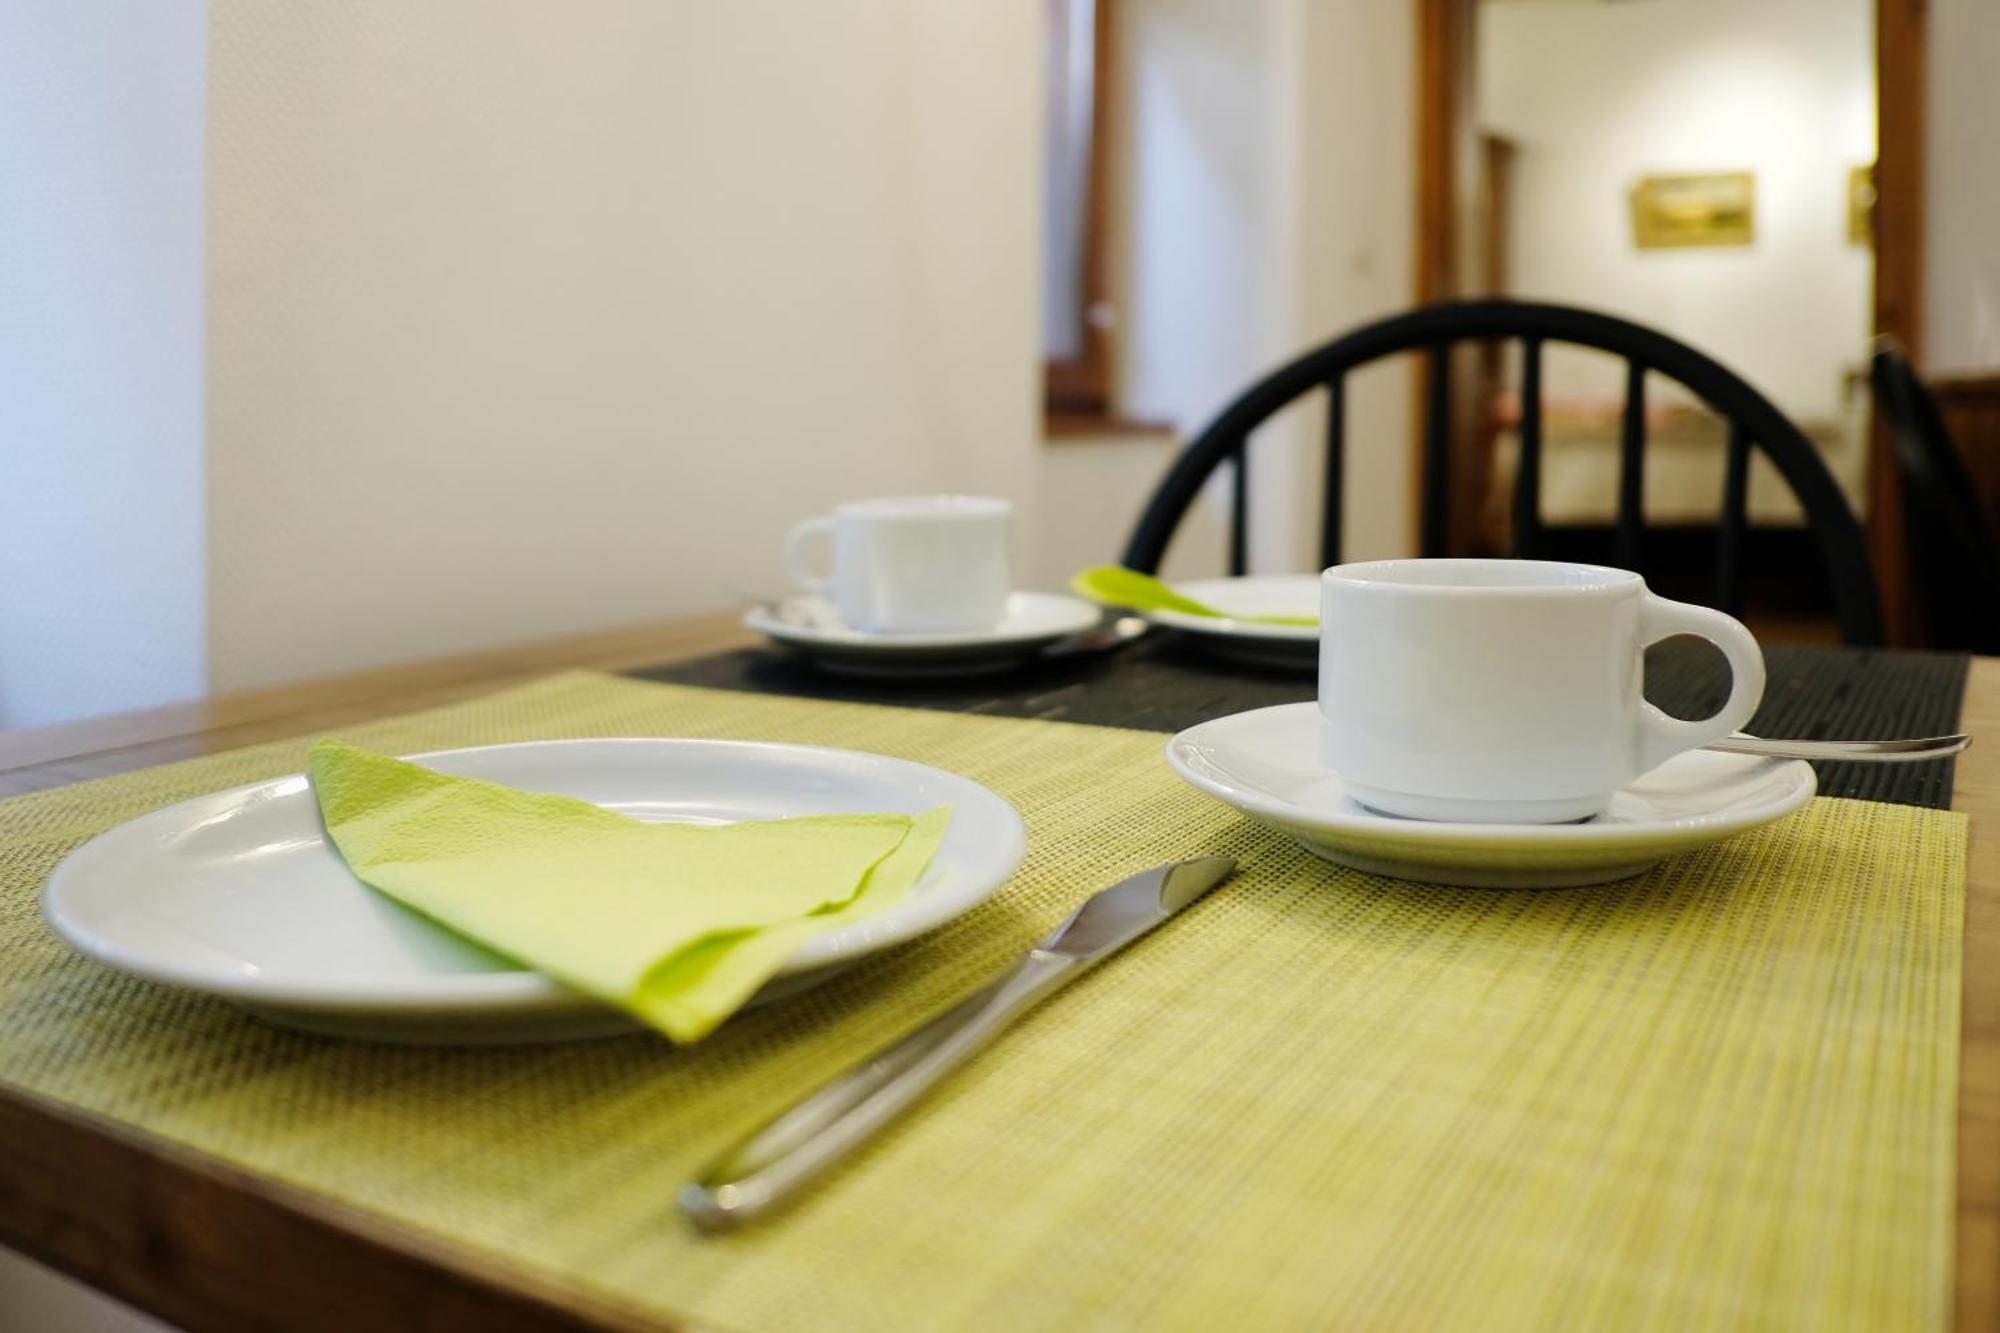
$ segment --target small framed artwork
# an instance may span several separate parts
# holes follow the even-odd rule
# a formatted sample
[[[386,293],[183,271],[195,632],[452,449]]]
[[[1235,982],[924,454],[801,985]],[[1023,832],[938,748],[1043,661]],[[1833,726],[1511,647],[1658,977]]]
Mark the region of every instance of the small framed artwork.
[[[1847,235],[1850,243],[1864,245],[1873,243],[1873,217],[1876,195],[1874,180],[1874,165],[1870,163],[1854,167],[1849,172],[1847,195]]]
[[[1749,246],[1755,239],[1755,176],[1751,171],[1648,176],[1642,179],[1630,194],[1635,245],[1642,249],[1717,246]]]

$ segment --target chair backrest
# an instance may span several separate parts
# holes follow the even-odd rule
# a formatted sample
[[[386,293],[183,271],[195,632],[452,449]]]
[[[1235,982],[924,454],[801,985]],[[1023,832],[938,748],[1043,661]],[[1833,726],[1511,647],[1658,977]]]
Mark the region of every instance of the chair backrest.
[[[1882,616],[1863,531],[1811,440],[1764,396],[1719,362],[1665,334],[1601,312],[1500,299],[1425,306],[1367,325],[1301,355],[1244,391],[1181,453],[1149,503],[1127,545],[1125,564],[1156,574],[1171,538],[1207,480],[1225,461],[1234,467],[1229,562],[1232,574],[1247,572],[1248,436],[1267,419],[1309,393],[1324,390],[1328,406],[1326,492],[1322,500],[1321,560],[1330,565],[1341,560],[1341,488],[1346,377],[1356,368],[1397,353],[1423,352],[1429,367],[1424,411],[1421,549],[1425,555],[1443,554],[1450,490],[1450,352],[1460,342],[1518,341],[1521,348],[1519,463],[1512,500],[1512,555],[1533,556],[1541,543],[1542,360],[1545,343],[1590,347],[1621,357],[1626,363],[1615,545],[1617,563],[1635,568],[1644,524],[1645,384],[1649,371],[1679,382],[1725,419],[1728,435],[1717,540],[1716,603],[1726,610],[1740,606],[1750,450],[1761,449],[1795,493],[1826,566],[1842,636],[1852,645],[1883,642]]]
[[[1951,439],[1936,401],[1892,339],[1879,339],[1870,368],[1876,403],[1889,430],[1901,486],[1905,521],[1918,599],[1933,647],[1985,653],[2000,653],[2000,555],[1990,527],[1975,498],[1973,482]]]

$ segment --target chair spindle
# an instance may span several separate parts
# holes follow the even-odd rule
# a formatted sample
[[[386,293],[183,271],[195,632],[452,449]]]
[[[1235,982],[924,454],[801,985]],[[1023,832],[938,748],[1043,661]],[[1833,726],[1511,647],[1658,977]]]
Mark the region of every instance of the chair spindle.
[[[1740,614],[1742,603],[1742,552],[1747,524],[1747,490],[1750,450],[1748,435],[1740,423],[1732,421],[1729,429],[1721,522],[1718,533],[1716,606],[1730,615]]]
[[[1542,438],[1542,339],[1531,336],[1523,339],[1519,439],[1519,458],[1513,506],[1513,552],[1516,557],[1533,558],[1541,546],[1541,525],[1539,512]]]
[[[1446,555],[1450,484],[1449,432],[1449,365],[1450,343],[1433,343],[1429,349],[1426,417],[1423,464],[1423,499],[1420,529],[1420,551],[1426,557]]]
[[[1249,443],[1246,437],[1233,456],[1234,474],[1231,502],[1231,522],[1229,544],[1229,571],[1232,576],[1244,576],[1248,571],[1247,543],[1248,523],[1249,476],[1248,463]]]
[[[1615,541],[1616,564],[1631,570],[1639,570],[1644,517],[1645,391],[1646,368],[1639,360],[1628,360],[1628,369],[1620,451],[1619,496]]]
[[[1342,537],[1342,500],[1344,468],[1344,376],[1335,376],[1326,382],[1328,398],[1324,489],[1322,513],[1321,562],[1323,567],[1338,564],[1341,559]]]

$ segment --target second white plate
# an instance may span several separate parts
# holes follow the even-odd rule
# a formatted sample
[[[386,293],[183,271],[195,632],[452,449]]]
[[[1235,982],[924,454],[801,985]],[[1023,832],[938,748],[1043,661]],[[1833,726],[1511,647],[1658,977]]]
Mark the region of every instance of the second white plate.
[[[308,780],[301,774],[196,798],[130,821],[82,845],[57,867],[44,890],[43,913],[53,929],[81,952],[123,971],[228,999],[276,1023],[323,1033],[389,1041],[506,1042],[597,1036],[637,1027],[630,1017],[448,932],[360,883],[326,840]],[[716,823],[859,811],[916,813],[947,802],[955,809],[937,857],[904,902],[877,916],[818,936],[802,947],[753,1003],[808,987],[856,959],[925,932],[982,902],[1012,875],[1027,847],[1024,825],[1010,803],[970,778],[877,754],[774,743],[639,738],[522,743],[412,756],[437,770],[580,798],[644,820]]]
[[[1255,615],[1319,616],[1320,586],[1318,575],[1273,575],[1174,582],[1175,590],[1226,613],[1224,619],[1161,610],[1144,613],[1150,622],[1194,636],[1203,647],[1219,655],[1264,666],[1297,669],[1317,667],[1319,627],[1272,624],[1229,617]]]

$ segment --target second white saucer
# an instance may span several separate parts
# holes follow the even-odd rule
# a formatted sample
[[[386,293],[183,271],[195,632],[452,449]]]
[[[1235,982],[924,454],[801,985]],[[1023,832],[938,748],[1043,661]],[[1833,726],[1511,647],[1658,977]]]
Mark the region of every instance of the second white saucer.
[[[1620,790],[1604,813],[1583,822],[1550,825],[1449,823],[1404,819],[1378,813],[1355,802],[1338,775],[1317,762],[1317,706],[1310,702],[1254,710],[1205,723],[1174,736],[1167,744],[1168,763],[1189,784],[1296,839],[1318,856],[1370,873],[1451,885],[1502,888],[1570,887],[1638,875],[1669,855],[1692,850],[1773,821],[1803,806],[1816,791],[1816,777],[1808,763],[1697,750],[1684,753]]]
[[[983,630],[943,632],[876,632],[859,630],[843,624],[830,601],[818,595],[802,594],[753,608],[744,616],[744,625],[834,671],[859,675],[901,676],[924,675],[970,675],[1003,670],[1029,660],[1056,641],[1095,627],[1103,616],[1099,606],[1065,594],[1017,592],[1010,596],[1006,615],[999,624]]]
[[[1185,633],[1213,654],[1258,666],[1309,671],[1317,665],[1319,641],[1318,624],[1296,625],[1237,618],[1261,615],[1318,617],[1320,592],[1318,575],[1265,575],[1176,582],[1175,590],[1225,613],[1221,617],[1195,615],[1169,610],[1151,610],[1144,613],[1149,622]]]

